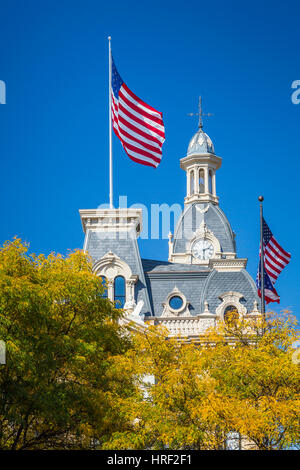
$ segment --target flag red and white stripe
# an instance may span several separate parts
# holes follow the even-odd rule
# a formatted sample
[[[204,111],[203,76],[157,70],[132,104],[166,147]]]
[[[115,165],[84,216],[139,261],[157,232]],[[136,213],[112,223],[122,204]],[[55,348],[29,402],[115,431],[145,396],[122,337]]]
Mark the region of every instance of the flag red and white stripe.
[[[271,280],[273,285],[274,285],[279,275],[284,268],[289,262],[291,258],[291,254],[284,250],[280,244],[278,243],[265,221],[263,221],[263,230],[264,252],[264,263],[265,269],[269,276]]]
[[[122,80],[112,60],[112,81],[111,85],[112,107],[112,124],[115,133],[120,140],[127,155],[134,161],[138,163],[156,168],[160,162],[162,157],[162,146],[165,139],[165,132],[162,113],[158,111],[144,102],[133,93]]]
[[[280,298],[275,289],[274,285],[280,273],[289,262],[291,258],[291,254],[284,250],[280,244],[278,243],[264,219],[262,219],[263,239],[264,257],[263,255],[264,267],[264,287],[265,299],[267,303],[272,302],[279,302]],[[259,262],[257,277],[258,296],[262,296],[260,291],[261,285],[260,279],[261,273],[261,266]],[[260,251],[260,259],[261,257],[261,249]]]

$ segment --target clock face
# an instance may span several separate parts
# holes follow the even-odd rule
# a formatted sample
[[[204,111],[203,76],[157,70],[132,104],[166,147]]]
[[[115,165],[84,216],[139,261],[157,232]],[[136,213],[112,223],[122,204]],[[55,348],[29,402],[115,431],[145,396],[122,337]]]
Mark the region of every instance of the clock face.
[[[201,260],[206,260],[210,259],[213,255],[214,251],[212,243],[209,240],[205,239],[202,239],[198,240],[194,243],[192,249],[193,256]]]

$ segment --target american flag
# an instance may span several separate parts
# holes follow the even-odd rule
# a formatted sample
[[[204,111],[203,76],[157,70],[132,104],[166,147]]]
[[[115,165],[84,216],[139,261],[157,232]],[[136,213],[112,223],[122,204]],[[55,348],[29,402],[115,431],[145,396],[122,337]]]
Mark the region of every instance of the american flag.
[[[144,102],[139,98],[129,89],[120,76],[112,59],[112,81],[111,85],[112,107],[112,124],[115,133],[122,143],[123,147],[129,158],[138,163],[156,168],[160,162],[162,157],[162,146],[165,139],[164,122],[163,124],[162,113],[156,110]]]
[[[271,281],[269,276],[265,269],[264,271],[264,288],[265,300],[267,304],[271,302],[275,302],[280,303],[280,298],[274,286]],[[260,261],[259,264],[256,281],[258,292],[259,297],[261,297],[261,270],[260,263],[261,265]]]
[[[280,273],[289,262],[291,258],[291,254],[285,251],[278,243],[264,219],[263,220],[263,236],[264,258],[264,277],[265,299],[267,303],[272,302],[279,302],[280,298],[275,290],[274,285]],[[259,296],[261,296],[260,269],[260,262],[257,275],[257,287]]]

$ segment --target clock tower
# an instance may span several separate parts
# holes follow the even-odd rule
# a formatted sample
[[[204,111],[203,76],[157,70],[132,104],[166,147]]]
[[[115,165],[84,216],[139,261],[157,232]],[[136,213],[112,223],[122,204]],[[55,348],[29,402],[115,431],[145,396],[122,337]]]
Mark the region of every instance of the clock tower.
[[[236,253],[235,235],[232,230],[229,222],[224,213],[219,206],[219,199],[216,192],[216,172],[221,166],[222,158],[216,155],[212,140],[203,130],[202,120],[200,120],[198,130],[189,143],[186,156],[180,160],[180,166],[186,173],[187,190],[184,202],[184,210],[175,230],[174,237],[170,233],[169,246],[169,261],[175,263],[194,264],[219,270],[228,268],[232,271],[236,271],[246,267],[247,260],[243,258],[237,258]]]
[[[85,209],[80,211],[84,231],[86,235],[84,248],[94,260],[94,271],[107,282],[107,297],[125,309],[129,320],[141,325],[144,321],[165,326],[171,336],[182,336],[196,341],[205,330],[212,327],[219,321],[225,321],[229,312],[236,311],[240,317],[258,315],[258,298],[255,283],[246,270],[247,259],[237,257],[235,237],[228,219],[220,207],[216,189],[216,172],[221,166],[222,158],[216,155],[212,140],[203,130],[202,118],[203,114],[200,105],[199,114],[199,127],[188,146],[187,153],[180,161],[180,166],[186,173],[187,188],[183,211],[177,223],[174,233],[169,235],[169,252],[168,261],[141,258],[138,245],[138,240],[142,224],[142,214],[140,209]]]

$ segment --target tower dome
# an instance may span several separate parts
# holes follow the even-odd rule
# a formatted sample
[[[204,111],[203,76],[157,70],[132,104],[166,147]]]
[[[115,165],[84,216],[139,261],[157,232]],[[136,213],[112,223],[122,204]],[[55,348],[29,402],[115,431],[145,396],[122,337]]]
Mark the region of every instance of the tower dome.
[[[203,131],[201,126],[191,140],[188,147],[186,156],[180,160],[180,165],[182,169],[186,171],[187,177],[187,195],[185,199],[185,203],[204,202],[211,202],[214,204],[218,204],[218,198],[216,194],[216,170],[220,168],[222,160],[220,157],[215,154],[213,143],[209,136]]]
[[[189,142],[188,150],[187,151],[187,155],[200,154],[215,154],[214,147],[212,141],[208,135],[201,129],[203,128],[199,128],[199,129]]]

